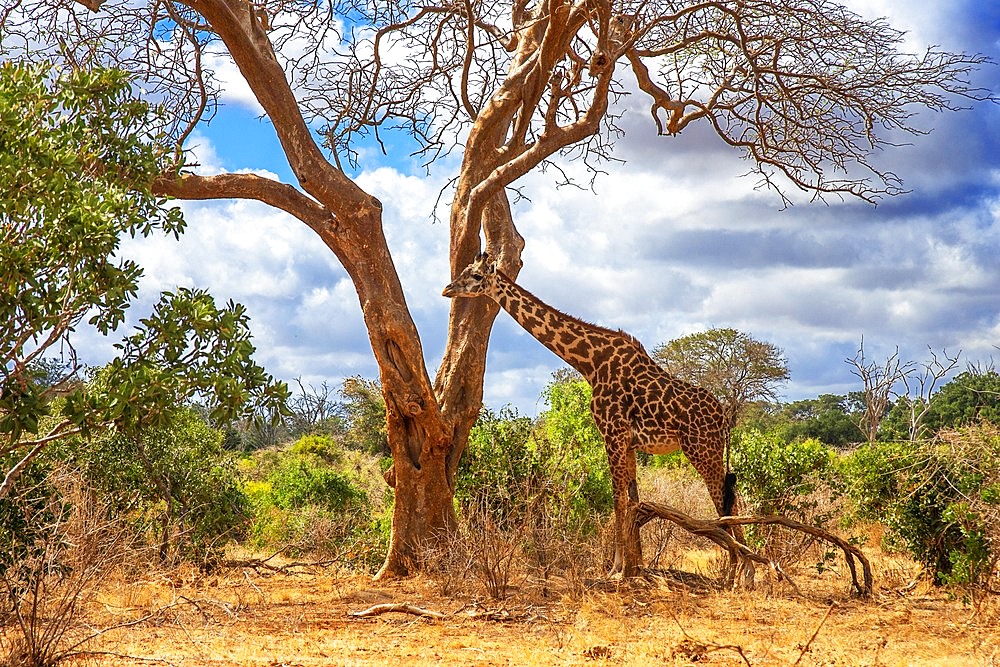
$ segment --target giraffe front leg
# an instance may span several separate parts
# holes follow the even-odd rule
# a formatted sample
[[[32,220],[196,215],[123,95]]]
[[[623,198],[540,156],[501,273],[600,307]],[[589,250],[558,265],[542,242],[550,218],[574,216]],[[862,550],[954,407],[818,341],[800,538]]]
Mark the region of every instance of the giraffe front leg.
[[[608,459],[611,467],[615,517],[615,558],[612,570],[613,575],[621,574],[624,579],[637,576],[642,565],[642,558],[640,534],[636,514],[639,500],[638,496],[635,453],[627,446],[627,439],[618,447],[608,447]]]

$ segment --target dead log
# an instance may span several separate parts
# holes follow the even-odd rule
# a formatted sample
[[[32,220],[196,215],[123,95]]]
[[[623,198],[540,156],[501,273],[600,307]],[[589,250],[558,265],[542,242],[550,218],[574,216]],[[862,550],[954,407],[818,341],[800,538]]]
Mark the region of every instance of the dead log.
[[[851,573],[852,585],[856,594],[863,598],[871,597],[873,590],[873,581],[870,563],[859,548],[823,529],[777,515],[757,516],[732,516],[709,520],[696,519],[669,506],[656,503],[642,502],[635,509],[634,519],[638,528],[656,517],[670,521],[691,533],[709,539],[728,551],[731,563],[729,583],[735,583],[737,572],[744,571],[746,581],[752,581],[753,562],[767,565],[794,585],[790,578],[781,569],[778,564],[758,554],[748,547],[736,541],[725,528],[729,526],[757,524],[764,525],[780,525],[832,543],[842,550]],[[861,563],[863,581],[859,581],[856,563]]]

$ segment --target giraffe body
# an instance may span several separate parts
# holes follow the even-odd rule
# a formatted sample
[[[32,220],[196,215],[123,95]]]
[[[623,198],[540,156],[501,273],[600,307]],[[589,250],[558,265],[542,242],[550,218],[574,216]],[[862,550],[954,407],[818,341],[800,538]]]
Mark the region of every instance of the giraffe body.
[[[525,330],[582,374],[592,387],[591,412],[603,437],[611,471],[614,496],[616,538],[615,569],[630,577],[642,565],[638,530],[626,522],[627,513],[638,504],[635,453],[665,454],[681,449],[705,482],[719,515],[731,514],[734,495],[724,489],[727,481],[725,455],[729,442],[731,426],[724,407],[709,391],[670,375],[653,360],[638,340],[626,333],[589,324],[546,305],[494,267],[483,253],[442,292],[446,296],[489,296],[505,309]]]

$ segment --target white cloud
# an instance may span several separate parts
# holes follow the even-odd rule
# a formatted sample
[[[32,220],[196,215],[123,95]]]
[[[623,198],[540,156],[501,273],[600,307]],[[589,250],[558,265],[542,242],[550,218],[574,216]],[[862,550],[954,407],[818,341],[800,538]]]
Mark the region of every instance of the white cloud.
[[[527,242],[519,282],[554,307],[591,321],[632,332],[650,348],[672,338],[714,326],[733,326],[776,344],[787,352],[793,376],[785,394],[792,399],[857,388],[844,359],[853,355],[862,335],[873,356],[898,347],[903,358],[923,359],[927,346],[964,350],[970,359],[989,357],[1000,342],[1000,168],[996,156],[997,139],[983,132],[995,110],[979,108],[961,115],[935,117],[938,131],[884,157],[915,192],[874,208],[854,202],[796,206],[783,212],[775,195],[755,190],[753,178],[739,178],[748,165],[703,127],[692,127],[679,137],[656,137],[643,108],[625,118],[630,133],[619,142],[617,154],[628,160],[596,180],[597,195],[571,188],[555,189],[553,175],[533,173],[519,183],[528,199],[514,206],[517,225]],[[330,251],[300,222],[255,202],[184,203],[190,227],[180,243],[159,239],[126,245],[147,271],[141,299],[178,284],[206,287],[219,299],[232,298],[248,305],[261,360],[272,373],[317,384],[355,374],[374,377],[377,373],[354,288]],[[439,295],[449,276],[447,213],[439,210],[443,223],[430,223],[432,209],[455,164],[435,164],[433,177],[420,177],[371,162],[357,183],[383,201],[385,232],[433,374],[445,342],[448,301]],[[501,313],[492,335],[485,399],[493,408],[510,401],[528,415],[539,409],[538,393],[562,362]],[[851,3],[867,16],[886,14],[926,43],[954,18],[935,3],[892,0]],[[207,138],[199,138],[197,155],[205,173],[218,173],[226,164]],[[226,84],[228,99],[240,101],[238,86]]]

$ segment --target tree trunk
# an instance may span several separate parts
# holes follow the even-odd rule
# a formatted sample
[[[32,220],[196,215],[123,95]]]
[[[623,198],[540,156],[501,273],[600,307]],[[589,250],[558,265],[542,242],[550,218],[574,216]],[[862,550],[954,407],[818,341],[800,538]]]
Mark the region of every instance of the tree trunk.
[[[386,481],[396,489],[389,553],[378,577],[405,576],[423,567],[425,547],[448,537],[458,523],[453,502],[455,474],[469,433],[481,409],[487,342],[498,307],[484,298],[453,300],[446,351],[433,386],[426,369],[420,338],[408,310],[383,231],[381,204],[324,157],[301,112],[271,45],[250,4],[210,0],[187,0],[186,4],[203,15],[223,42],[272,123],[301,189],[250,174],[226,174],[210,177],[186,174],[178,178],[165,178],[156,184],[157,192],[185,199],[254,198],[290,213],[314,230],[339,259],[355,285],[377,363],[386,407],[388,440],[394,461]],[[481,231],[488,249],[499,256],[503,270],[513,277],[518,273],[523,241],[514,228],[503,183],[477,190],[502,162],[502,149],[524,88],[513,79],[477,119],[470,132],[451,217],[451,257],[453,273],[464,268],[481,248]]]

